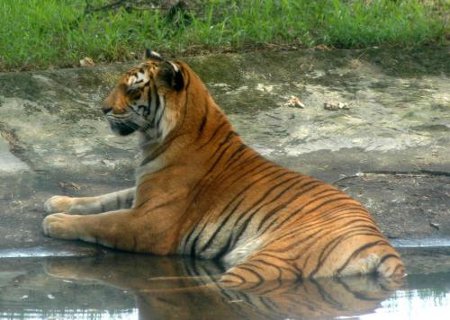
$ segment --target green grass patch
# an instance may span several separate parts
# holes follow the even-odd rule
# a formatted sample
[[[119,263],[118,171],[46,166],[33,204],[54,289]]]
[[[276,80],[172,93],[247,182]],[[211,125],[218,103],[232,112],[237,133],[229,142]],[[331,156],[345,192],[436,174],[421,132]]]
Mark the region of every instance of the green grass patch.
[[[319,45],[342,48],[360,48],[372,46],[389,46],[410,47],[431,44],[448,44],[449,31],[448,22],[449,2],[445,0],[267,0],[248,0],[234,1],[228,0],[190,1],[191,7],[168,14],[168,10],[138,6],[139,1],[123,1],[130,6],[103,7],[118,1],[106,0],[85,1],[81,0],[1,0],[0,5],[0,70],[11,70],[75,66],[81,58],[88,56],[99,62],[124,61],[134,59],[147,47],[172,55],[210,51],[238,51],[270,46],[295,47],[313,47]]]

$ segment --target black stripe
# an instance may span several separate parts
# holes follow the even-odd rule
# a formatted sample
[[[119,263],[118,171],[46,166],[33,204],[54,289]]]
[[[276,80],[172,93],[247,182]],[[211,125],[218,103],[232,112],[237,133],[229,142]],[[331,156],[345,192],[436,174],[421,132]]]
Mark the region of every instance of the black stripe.
[[[237,136],[237,133],[233,131],[230,131],[225,138],[225,140],[224,138],[220,144],[219,143],[219,148],[226,144],[230,142],[230,141],[233,137]]]
[[[293,177],[283,181],[273,186],[267,190],[266,191],[263,195],[264,196],[260,197],[256,203],[254,203],[253,207],[254,207],[264,200],[269,194],[277,188],[285,183],[298,178],[301,178],[300,182],[301,181],[306,177],[299,176],[297,175]],[[275,180],[287,174],[289,174],[292,172],[286,171],[281,174],[282,175],[277,176],[270,180]],[[305,186],[310,184],[312,182],[309,182],[301,186],[302,188]],[[256,211],[260,209],[261,207],[260,205],[260,207],[256,209]],[[293,183],[296,184],[297,182]]]
[[[400,260],[399,256],[398,256],[394,254],[388,254],[384,256],[383,257],[379,262],[379,265],[381,265],[387,260],[391,258],[396,258],[394,259]]]
[[[228,202],[227,206],[224,208],[219,216],[220,217],[223,215],[234,202],[236,200],[240,197],[241,197],[241,194],[237,194],[232,200]],[[199,227],[195,228],[194,228],[187,238],[186,237],[184,248],[185,252],[190,241],[190,239],[194,233],[198,228]],[[197,234],[196,239],[200,237],[208,224],[210,224],[209,223],[208,219],[203,225],[201,229]],[[244,199],[241,199],[232,210],[231,214],[233,213],[243,200]],[[199,252],[203,252],[204,250],[203,248],[199,250]],[[208,242],[211,240],[210,238]],[[217,226],[220,227],[220,225]],[[218,231],[217,229],[216,232]]]
[[[307,211],[301,213],[302,217],[303,216],[325,205],[335,201],[340,200],[350,199],[349,197],[340,191],[335,189],[325,189],[316,194],[311,195],[312,199],[290,214],[284,220],[280,222],[280,226],[284,224],[303,210],[307,206],[323,198],[330,196],[330,194],[323,195],[319,197],[313,197],[328,191],[334,191],[332,195],[337,194],[342,194],[343,196],[339,198],[326,201],[315,207]],[[303,190],[303,195],[310,191],[317,187],[323,186],[322,182],[315,180],[313,180],[305,185],[314,184],[314,185],[306,190]]]
[[[188,245],[189,243],[191,238],[194,234],[198,228],[198,226],[194,226],[189,232],[185,234],[183,242],[183,248],[182,253],[185,254],[188,250]],[[191,255],[192,253],[192,246],[190,250]],[[201,233],[200,231],[197,236],[198,237]],[[201,231],[203,231],[205,226],[204,226]],[[180,246],[181,248],[181,245]]]
[[[265,232],[277,222],[277,220],[272,220],[274,221],[270,222],[262,232],[264,233]],[[301,191],[297,193],[289,200],[291,202],[302,195],[304,191]],[[290,219],[285,219],[278,224],[279,228],[283,226]],[[302,213],[302,217],[303,216],[317,209],[315,207],[313,210],[309,210],[305,212]],[[332,193],[321,197],[325,197],[330,196],[336,194],[340,194],[340,192],[336,193]],[[303,205],[301,208],[294,211],[296,213],[300,212],[304,207]],[[292,212],[288,217],[289,218],[293,216]],[[329,202],[331,202],[335,200],[335,199],[331,199]],[[261,223],[260,227],[262,227],[263,220]],[[307,221],[306,219],[303,223],[304,223],[308,222]],[[313,202],[314,201],[310,201],[309,204]],[[346,207],[347,203],[346,205],[345,203],[345,209]],[[339,200],[340,199],[336,199],[337,200]]]
[[[238,233],[236,233],[236,238],[235,242],[239,241],[241,237],[245,232],[249,223],[252,221],[254,216],[265,206],[271,204],[278,199],[293,186],[300,181],[296,181],[286,187],[277,195],[273,198],[269,200],[264,202],[249,215],[246,220],[242,226],[238,228]],[[269,189],[269,191],[264,194],[263,198],[256,203],[254,203],[252,207],[256,206],[257,204],[262,202],[270,193],[283,184],[290,181],[295,180],[299,178],[299,176],[295,176],[290,178]],[[275,208],[274,213],[280,211],[280,206],[283,207],[285,206],[285,202]],[[240,221],[239,219],[234,223],[238,225]],[[241,216],[242,218],[248,211]]]
[[[165,106],[166,108],[165,104],[164,107],[161,105],[159,96],[160,95],[156,94],[156,98],[157,100],[156,104],[155,117],[155,126],[158,130],[160,128],[160,124],[165,112]],[[157,119],[156,120],[156,116],[158,113],[159,109],[161,109],[164,108],[160,113]]]
[[[368,236],[367,232],[362,233],[360,229],[361,228],[356,229],[355,230],[354,227],[348,231],[340,236],[335,238],[331,241],[323,248],[321,252],[317,263],[316,266],[310,274],[309,277],[313,277],[319,270],[322,266],[324,261],[328,258],[329,254],[344,241],[352,237],[363,235]],[[350,225],[348,224],[345,226],[347,227]],[[381,241],[382,240],[378,240],[377,243]],[[373,236],[373,234],[369,235]]]
[[[233,145],[234,144],[228,144],[220,153],[215,161],[203,175],[192,188],[192,190],[196,190],[200,184],[204,182],[206,177],[211,173],[220,161],[225,154]],[[234,134],[233,131],[230,131],[224,141],[217,147],[216,151],[211,153],[211,157],[207,160],[209,160],[216,156],[218,151],[219,150],[223,147]],[[192,201],[195,201],[197,197],[200,193],[201,196],[203,189],[207,186],[205,185],[197,191],[195,196],[194,196]]]
[[[264,202],[261,206],[261,202],[268,199],[266,199],[269,194],[280,186],[294,179],[298,178],[298,176],[295,176],[287,180],[283,180],[283,181],[271,187],[258,199],[252,204],[248,210],[241,215],[235,223],[236,224],[238,224],[245,216],[248,213],[253,209],[254,211],[252,215],[258,211],[266,202]],[[272,178],[271,180],[275,180],[289,172],[284,171],[279,175]],[[256,206],[259,205],[259,208],[258,208],[254,209]]]
[[[225,276],[229,276],[234,277],[240,279],[242,283],[245,283],[246,281],[243,277],[239,275],[234,273],[234,272],[227,271],[224,275]],[[229,281],[228,279],[228,281],[222,280],[220,278],[219,282],[223,283],[227,283],[231,282],[235,283],[233,281]],[[238,286],[241,284],[237,283],[239,284],[236,284],[236,286],[231,286],[234,287]]]
[[[152,100],[151,96],[152,94],[152,90],[154,87],[153,85],[153,88],[151,88],[149,87],[147,94],[147,100],[148,98],[147,104],[148,114],[150,114],[151,110],[151,104]],[[155,104],[156,108],[157,109],[159,102],[158,104],[158,100]],[[158,96],[157,92],[156,95],[157,96]],[[156,91],[157,90],[153,91],[156,92]]]
[[[235,226],[233,229],[234,231],[232,235],[231,234],[232,242],[232,246],[234,249],[236,242],[237,244],[242,235],[245,231],[247,228],[247,227],[251,221],[251,219],[249,218],[242,224],[238,224],[238,222],[235,222]]]
[[[343,282],[343,278],[336,277],[336,279],[335,280],[340,283],[343,287],[357,299],[367,301],[378,301],[380,300],[378,296],[372,297],[369,296],[364,294],[364,292],[353,291],[351,287],[344,281]],[[380,287],[384,290],[388,292],[391,291],[384,288],[380,283]],[[372,279],[375,281],[376,281],[376,279]]]
[[[232,236],[230,236],[225,243],[218,251],[213,258],[219,260],[226,254],[230,251],[232,243],[233,243],[232,238],[233,240]]]
[[[218,216],[221,217],[222,215],[222,213],[226,211],[240,195],[238,193],[232,200],[228,202],[227,206],[223,209],[221,214]],[[203,231],[209,223],[208,217],[205,217],[207,218],[202,220],[206,220],[203,224],[202,228],[201,229],[197,234],[197,238],[202,235]],[[184,248],[186,249],[186,247],[190,241],[190,239],[193,234],[195,230],[198,230],[198,225],[197,228],[193,229],[193,231],[186,239]],[[194,201],[193,201],[187,206],[188,208],[188,210]],[[243,199],[239,200],[242,201],[242,200]]]
[[[340,248],[342,242],[346,241],[351,238],[362,236],[369,237],[378,237],[379,239],[379,234],[371,232],[365,227],[357,227],[355,230],[355,226],[350,225],[343,228],[339,228],[339,229],[333,239],[327,242],[323,248],[320,248],[320,254],[317,261],[315,268],[311,271],[310,277],[313,277],[316,272],[322,267],[324,263],[332,252],[336,250],[339,252]],[[313,244],[324,236],[328,236],[333,233],[334,230],[327,228],[326,230],[316,233],[314,237],[308,237],[308,239]],[[307,257],[316,256],[318,252],[309,252]],[[295,245],[290,245],[290,247],[295,247]],[[306,262],[303,267],[306,268]]]
[[[141,162],[140,166],[143,166],[153,161],[165,152],[169,147],[171,143],[178,136],[174,136],[171,140],[164,143],[164,144],[159,147],[149,155]]]
[[[223,158],[228,150],[234,146],[231,142],[222,150],[215,161],[203,175],[200,179],[198,179],[195,185],[191,189],[196,191],[187,207],[189,209],[192,203],[194,203],[197,199],[197,197],[202,195],[204,190],[210,186],[213,183],[217,184],[217,178],[225,169],[219,171],[215,173],[216,177],[208,179],[207,178],[210,174],[214,172],[214,170],[218,164]],[[224,145],[225,145],[226,141],[224,141],[222,145],[221,144],[208,160],[212,159],[213,157],[217,155],[217,151]],[[232,132],[230,132],[229,137],[233,136]]]
[[[184,109],[183,116],[179,122],[177,126],[178,128],[182,128],[186,119],[186,117],[188,110],[188,101],[189,103],[188,95],[188,91],[186,90],[184,91],[185,95],[185,102],[183,108]]]
[[[311,279],[310,282],[316,285],[317,291],[319,292],[322,301],[326,301],[326,302],[339,310],[341,310],[345,309],[343,305],[338,301],[332,297],[330,293],[325,290],[321,284],[314,279]]]
[[[227,151],[234,145],[230,144],[224,148],[218,156],[217,158],[204,175],[202,179],[199,180],[201,181],[211,173],[215,168],[220,161],[224,156]],[[218,151],[221,147],[220,147],[216,150]],[[195,189],[194,187],[193,189]]]
[[[228,209],[228,205],[232,205],[230,204],[234,202],[235,199],[239,198],[237,197],[242,197],[236,204],[233,208],[227,215],[223,221],[218,225],[216,222],[216,226],[215,224],[216,229],[205,244],[199,251],[202,252],[206,251],[212,244],[217,235],[222,231],[222,227],[226,224],[233,215],[244,200],[244,197],[240,194],[238,194],[227,206],[222,212],[219,216],[223,216],[221,215]],[[231,238],[231,235],[228,237]]]
[[[251,209],[252,208],[257,204],[263,200],[264,200],[265,196],[261,197],[257,202],[252,205],[250,209],[245,212],[240,214],[240,216],[234,223],[235,227],[233,228],[233,232],[230,236],[232,239],[231,247],[235,247],[234,246],[240,239],[247,229],[248,225],[252,222],[253,218],[259,211],[263,206],[269,204],[267,203],[263,203],[248,216],[243,224],[240,224],[241,219],[249,213]],[[274,187],[274,189],[280,185],[291,180],[299,177],[300,176],[296,176],[292,178],[285,181]],[[297,183],[299,182],[297,181],[291,185],[286,188],[288,188]],[[266,193],[268,194],[272,191],[270,191]]]
[[[225,164],[226,167],[228,167],[230,161],[236,162],[237,161],[242,157],[244,153],[243,151],[248,150],[248,148],[245,144],[241,143],[239,147],[229,156],[229,158]],[[234,158],[237,154],[238,156],[235,160]]]
[[[322,221],[311,224],[306,228],[307,223],[302,223],[301,233],[304,235],[310,231],[316,229],[319,230],[302,238],[298,238],[299,234],[299,229],[296,229],[284,234],[280,237],[272,240],[273,242],[284,241],[282,240],[288,241],[288,237],[295,237],[296,241],[290,243],[288,246],[284,247],[285,251],[299,246],[299,244],[305,245],[309,242],[314,242],[323,237],[323,235],[329,235],[331,231],[335,233],[337,232],[341,233],[342,235],[336,237],[336,238],[348,236],[346,235],[352,236],[350,233],[342,234],[345,230],[355,231],[359,231],[364,230],[366,235],[375,236],[379,236],[378,230],[369,225],[365,224],[362,227],[360,224],[362,219],[357,219],[353,218],[350,222],[346,222],[346,224],[339,226],[339,229],[336,229],[335,223],[343,219],[337,215],[332,218],[328,219],[324,216],[325,221]],[[335,241],[336,240],[331,240],[331,241],[325,248],[325,249]],[[368,232],[368,229],[372,231],[373,232]],[[355,223],[358,226],[354,226]],[[330,226],[332,227],[330,231]]]
[[[261,263],[261,264],[275,268],[278,272],[278,275],[277,280],[282,280],[282,274],[281,270],[282,268],[274,264],[269,262],[269,261],[258,258],[260,259],[252,259],[252,262],[255,263]]]
[[[206,100],[204,103],[204,113],[199,127],[198,132],[197,138],[196,140],[200,139],[203,134],[203,130],[204,131],[208,118],[209,110],[209,108]]]
[[[252,156],[248,160],[244,160],[235,164],[241,168],[238,170],[233,170],[229,168],[224,169],[224,174],[216,179],[216,184],[219,185],[222,183],[226,183],[227,186],[231,186],[238,181],[243,181],[243,178],[249,175],[253,175],[253,176],[271,168],[275,168],[273,164],[267,162],[263,162],[253,161],[255,160]],[[232,181],[226,181],[232,178],[234,175],[235,177]],[[251,162],[248,164],[247,166],[247,162]],[[249,167],[253,165],[256,166]]]
[[[324,249],[322,249],[319,258],[319,265],[321,266],[324,260],[327,258],[328,254],[324,257],[325,253],[328,249],[331,251],[335,249],[335,247],[348,238],[360,235],[371,236],[377,236],[377,233],[368,233],[366,228],[359,228],[355,230],[353,225],[351,223],[344,226],[344,229],[340,228],[339,233],[346,232],[348,233],[335,238],[326,245]],[[293,248],[298,248],[300,245],[304,247],[309,248],[315,243],[319,240],[325,235],[329,235],[331,231],[329,227],[325,228],[321,225],[320,230],[311,235],[298,239],[298,229],[295,234],[297,241],[291,242],[288,246],[284,246],[282,249],[283,252],[288,252]],[[309,261],[311,254],[316,255],[317,253],[316,251],[310,252],[307,256],[308,250],[302,250],[302,252],[296,256],[294,256],[289,260],[293,261],[297,261],[301,256],[304,261],[301,270],[305,269]],[[333,226],[336,221],[331,221],[326,224]],[[271,241],[273,243],[280,241],[276,239]],[[270,256],[268,251],[263,253]],[[334,232],[337,230],[331,230]],[[279,252],[274,252],[275,254]],[[282,239],[283,237],[278,238]]]
[[[217,153],[224,145],[229,144],[228,146],[226,147],[230,147],[233,145],[228,143],[230,143],[230,141],[233,137],[237,135],[234,131],[230,131],[227,135],[218,145],[215,151],[211,153],[210,157],[207,159],[208,161],[215,157],[217,154]]]
[[[278,211],[282,209],[304,194],[305,194],[305,190],[303,188],[307,185],[311,184],[313,182],[319,182],[314,180],[313,180],[301,186],[302,189],[294,194],[294,195],[267,213],[265,217],[261,220],[257,229],[259,232],[265,222],[274,214]],[[274,220],[262,231],[260,232],[264,233],[278,220]],[[280,227],[284,221],[278,226],[279,227]],[[307,178],[306,175],[304,178]],[[303,179],[302,180],[299,181],[303,181]]]
[[[208,140],[208,141],[201,145],[202,146],[197,147],[197,150],[199,150],[206,146],[207,145],[212,141],[213,141],[216,136],[220,131],[223,127],[228,125],[228,123],[227,121],[223,121],[220,125],[218,125],[213,133]]]
[[[261,177],[255,181],[243,187],[222,211],[218,216],[222,216],[228,208],[238,197],[243,197],[233,209],[220,224],[216,226],[216,230],[215,231],[200,251],[203,252],[209,248],[212,244],[216,236],[225,228],[223,228],[237,209],[239,205],[243,202],[245,195],[245,191],[249,189],[253,185],[262,180],[280,171],[280,170],[285,171],[281,168],[276,168],[276,170],[265,175]],[[231,248],[237,242],[236,237],[240,236],[245,228],[251,220],[250,217],[246,222],[237,229],[234,230],[233,234],[228,236],[234,240],[231,244]],[[252,209],[250,209],[245,212],[241,213],[239,219],[233,223],[237,226],[241,218]],[[287,173],[282,171],[281,175],[274,177],[276,178]],[[263,169],[266,170],[274,167],[272,166]],[[249,207],[252,208],[254,207],[256,203]],[[297,176],[293,178],[297,178]]]
[[[201,231],[193,241],[192,245],[191,246],[190,255],[194,257],[195,255],[196,257],[196,249],[197,243],[201,234]]]
[[[250,290],[258,288],[264,281],[265,279],[263,275],[265,270],[261,267],[253,263],[253,259],[250,264],[250,262],[249,262],[242,264],[244,265],[239,265],[238,268],[249,271],[251,273],[255,274],[259,280],[259,281],[254,283],[254,285],[248,286],[248,284],[245,288],[245,290]],[[263,272],[262,274],[253,269],[255,269],[255,268],[260,270]]]
[[[240,197],[242,198],[237,204],[227,215],[220,225],[216,225],[216,229],[205,245],[200,249],[200,252],[203,252],[209,248],[212,244],[215,238],[220,232],[223,226],[227,223],[239,206],[243,201],[245,196],[245,191],[249,189],[253,185],[266,178],[280,171],[284,171],[284,169],[275,166],[276,170],[268,173],[254,181],[244,186],[234,197],[222,211],[218,216],[225,214],[229,207],[234,201]],[[275,167],[269,163],[269,167],[263,168],[259,171],[262,172]],[[244,174],[239,175],[239,179],[243,179],[241,178],[246,175]],[[232,183],[227,183],[228,186],[232,185]],[[261,165],[268,164],[263,162]],[[282,175],[287,172],[282,172],[281,176]]]
[[[396,274],[397,270],[400,268],[404,268],[403,264],[397,264],[397,265],[392,273],[392,274]],[[400,260],[398,257],[396,258],[399,260]]]
[[[378,240],[373,242],[367,243],[355,250],[353,252],[347,259],[343,265],[338,269],[337,268],[337,273],[340,274],[351,261],[352,260],[360,253],[365,250],[372,247],[380,245],[387,245],[387,242],[384,240]]]
[[[157,204],[149,209],[148,209],[149,211],[152,210],[160,209],[161,208],[177,202],[177,200],[180,200],[180,197],[177,198],[173,197],[175,198],[170,198],[167,201]],[[155,199],[146,199],[146,200],[139,204],[139,206],[134,207],[137,209],[149,202],[154,202]],[[176,222],[174,221],[173,221],[174,223]]]
[[[240,265],[235,268],[238,268],[242,270],[245,270],[250,273],[255,275],[258,279],[260,281],[256,283],[255,282],[256,286],[263,282],[264,280],[261,275],[250,267],[244,266],[245,265]],[[246,280],[245,277],[244,280]],[[249,264],[248,262],[247,265]]]
[[[207,121],[207,115],[203,115],[198,131],[198,138],[202,136],[203,132],[204,129]]]

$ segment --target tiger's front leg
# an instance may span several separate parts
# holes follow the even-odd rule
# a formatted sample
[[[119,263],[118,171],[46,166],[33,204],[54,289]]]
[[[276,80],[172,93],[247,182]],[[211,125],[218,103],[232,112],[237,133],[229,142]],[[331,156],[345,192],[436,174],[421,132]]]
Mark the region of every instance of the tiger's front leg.
[[[133,208],[88,215],[76,215],[61,213],[52,214],[47,216],[43,221],[42,226],[44,234],[51,237],[68,240],[82,240],[88,242],[100,244],[110,248],[134,252],[143,252],[164,255],[175,252],[177,242],[177,238],[173,236],[173,232],[170,227],[172,223],[166,223],[156,218],[168,212],[155,209],[154,213],[146,210]]]
[[[42,226],[44,234],[51,237],[68,240],[82,240],[87,242],[98,243],[108,247],[131,251],[136,251],[136,240],[139,236],[137,220],[139,220],[133,213],[133,208],[91,215],[76,215],[61,213],[52,214],[47,216],[43,221]]]
[[[94,197],[78,197],[58,196],[54,196],[50,198],[45,202],[44,206],[47,213],[53,213],[64,212],[76,214],[93,214],[123,209],[131,208],[134,200],[136,187],[131,188]]]

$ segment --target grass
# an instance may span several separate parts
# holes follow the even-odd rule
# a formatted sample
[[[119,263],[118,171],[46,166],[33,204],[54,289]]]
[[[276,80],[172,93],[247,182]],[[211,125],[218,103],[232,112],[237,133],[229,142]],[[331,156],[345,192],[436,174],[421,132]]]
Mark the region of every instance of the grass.
[[[128,8],[123,6],[110,10],[88,11],[118,1],[108,0],[1,0],[0,5],[0,71],[75,66],[81,58],[88,56],[99,62],[134,60],[147,46],[163,53],[178,54],[225,51],[236,51],[267,47],[312,47],[320,45],[341,48],[360,48],[374,46],[412,47],[416,46],[448,44],[449,35],[448,16],[450,5],[447,0],[267,0],[230,0],[190,1],[191,7],[170,16],[163,10],[133,6]],[[137,1],[122,1],[133,4]],[[86,8],[87,2],[92,7]]]

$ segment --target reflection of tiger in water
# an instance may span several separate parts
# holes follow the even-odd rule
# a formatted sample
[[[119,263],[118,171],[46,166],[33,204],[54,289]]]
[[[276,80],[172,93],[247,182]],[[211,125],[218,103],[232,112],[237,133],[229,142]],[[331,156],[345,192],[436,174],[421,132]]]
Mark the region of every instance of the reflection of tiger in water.
[[[48,215],[43,222],[44,233],[52,237],[67,239],[80,239],[127,251],[151,253],[161,255],[182,254],[223,261],[228,268],[221,278],[223,284],[235,285],[266,280],[326,277],[370,273],[375,272],[386,277],[403,276],[404,268],[398,254],[382,235],[369,214],[359,203],[330,185],[310,177],[289,170],[272,163],[244,144],[197,75],[184,62],[164,60],[154,52],[148,52],[148,60],[125,73],[105,101],[103,110],[114,131],[123,136],[138,131],[144,158],[137,172],[137,187],[96,197],[78,198],[55,196],[46,201],[47,212],[68,212]]]
[[[212,279],[220,270],[220,266],[210,260],[184,259],[177,257],[160,257],[145,255],[131,255],[119,253],[98,257],[67,259],[48,259],[45,264],[46,273],[54,278],[72,280],[70,284],[73,289],[75,284],[93,283],[116,287],[136,296],[139,319],[332,319],[343,316],[354,318],[361,314],[372,313],[375,308],[379,307],[381,301],[387,299],[402,282],[394,283],[391,279],[377,278],[373,276],[363,276],[336,278],[306,279],[302,281],[263,282],[255,287],[237,290],[222,287]],[[67,288],[65,292],[70,292],[71,288]],[[61,283],[63,288],[67,283]],[[75,303],[71,301],[72,308]]]

